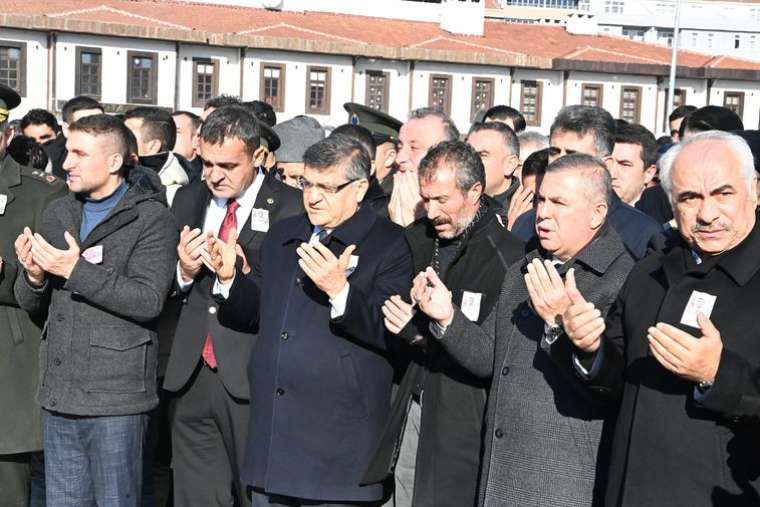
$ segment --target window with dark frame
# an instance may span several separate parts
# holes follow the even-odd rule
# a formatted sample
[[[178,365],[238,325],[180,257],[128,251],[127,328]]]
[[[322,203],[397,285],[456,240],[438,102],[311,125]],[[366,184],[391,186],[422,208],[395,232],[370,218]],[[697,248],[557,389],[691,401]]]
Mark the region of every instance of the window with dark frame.
[[[430,75],[429,98],[429,106],[440,110],[447,115],[450,115],[451,99],[451,76],[447,75]]]
[[[76,47],[76,59],[77,63],[76,72],[76,94],[89,96],[99,100],[101,96],[102,70],[102,53],[101,48]]]
[[[621,101],[620,118],[630,123],[639,123],[640,118],[641,98],[641,89],[637,87],[623,87],[621,94]]]
[[[26,96],[26,44],[21,42],[4,41],[0,41],[0,82],[16,91],[22,96]]]
[[[473,120],[478,112],[486,110],[492,107],[494,103],[494,80],[486,78],[473,78],[471,108],[471,121]]]
[[[271,105],[276,112],[283,112],[285,103],[284,96],[285,84],[285,66],[281,64],[274,64],[262,63],[261,70],[261,75],[260,94],[261,100]]]
[[[688,102],[686,102],[687,93],[685,89],[673,89],[673,101],[672,108],[674,109],[684,105]]]
[[[127,86],[128,95],[127,99],[129,103],[144,104],[157,104],[157,81],[158,73],[156,53],[148,53],[128,52],[128,73],[127,77],[128,81]]]
[[[313,114],[329,114],[330,110],[330,68],[326,67],[310,67],[307,67],[307,93],[306,112]]]
[[[520,110],[524,117],[528,126],[541,126],[541,120],[542,83],[534,80],[525,80],[521,82],[521,91]]]
[[[741,118],[743,118],[744,96],[744,92],[725,92],[724,97],[724,107],[731,110],[735,113]]]
[[[387,113],[388,111],[389,74],[390,73],[379,71],[366,71],[366,105],[373,109]]]
[[[581,104],[585,106],[603,107],[603,85],[599,84],[582,84],[582,91]]]
[[[208,100],[218,95],[218,68],[219,70],[218,60],[214,60],[209,58],[193,58],[193,92],[192,103],[193,107],[203,107]]]

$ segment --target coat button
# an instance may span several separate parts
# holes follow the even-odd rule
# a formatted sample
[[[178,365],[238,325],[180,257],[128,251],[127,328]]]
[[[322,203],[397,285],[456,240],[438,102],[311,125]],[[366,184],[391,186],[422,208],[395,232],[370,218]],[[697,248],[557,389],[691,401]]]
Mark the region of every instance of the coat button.
[[[503,376],[507,376],[509,374],[510,370],[510,368],[505,366],[502,370],[502,374]]]
[[[60,322],[64,321],[64,315],[60,313],[59,312],[56,316],[57,321]]]
[[[286,332],[282,332],[281,335],[281,339],[284,341],[288,340],[288,333]]]
[[[216,307],[212,307],[214,306],[208,308],[208,313],[212,315],[216,314],[217,312],[217,311]]]
[[[303,284],[302,278],[301,277],[297,277],[299,278],[296,278],[296,284],[300,286],[301,285]]]
[[[55,366],[60,366],[61,364],[61,359],[58,357],[56,357],[53,362]]]
[[[499,439],[501,439],[504,435],[504,433],[502,429],[501,428],[497,428],[494,433],[496,438]]]
[[[50,402],[50,406],[55,407],[57,405],[57,401],[56,399],[52,399]]]
[[[528,317],[530,315],[530,311],[528,309],[524,308],[521,312],[521,316],[524,317]]]
[[[276,391],[276,395],[279,396],[283,396],[285,394],[285,390],[281,388],[277,388]]]

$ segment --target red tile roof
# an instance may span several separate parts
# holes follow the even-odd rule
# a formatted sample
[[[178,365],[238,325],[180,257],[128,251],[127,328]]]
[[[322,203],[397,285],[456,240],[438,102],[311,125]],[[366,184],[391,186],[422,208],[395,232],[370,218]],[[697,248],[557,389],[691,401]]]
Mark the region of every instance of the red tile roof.
[[[561,27],[486,20],[484,37],[460,36],[443,31],[437,23],[397,20],[312,12],[280,12],[251,8],[210,5],[169,0],[49,0],[43,2],[24,0],[1,0],[0,6],[0,26],[11,27],[21,22],[24,28],[57,29],[64,30],[89,31],[82,22],[95,22],[93,33],[110,26],[118,29],[112,33],[128,36],[206,41],[215,44],[245,45],[246,40],[235,37],[255,37],[256,47],[267,47],[261,43],[267,36],[288,45],[282,49],[298,50],[293,44],[308,48],[312,41],[329,45],[329,52],[374,56],[390,55],[397,58],[440,59],[510,65],[520,64],[550,68],[554,59],[663,66],[670,63],[671,49],[609,36],[572,35]],[[729,57],[715,57],[682,50],[679,54],[679,66],[695,69],[723,69],[760,72],[760,63]]]

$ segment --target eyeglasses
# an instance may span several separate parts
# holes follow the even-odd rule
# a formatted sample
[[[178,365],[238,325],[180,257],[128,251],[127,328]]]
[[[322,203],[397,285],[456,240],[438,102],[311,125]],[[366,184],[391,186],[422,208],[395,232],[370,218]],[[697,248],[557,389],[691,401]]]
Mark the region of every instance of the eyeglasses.
[[[303,177],[299,177],[297,181],[304,192],[314,189],[323,196],[334,196],[352,183],[359,180],[353,179],[342,184],[334,186],[320,184],[311,182]]]

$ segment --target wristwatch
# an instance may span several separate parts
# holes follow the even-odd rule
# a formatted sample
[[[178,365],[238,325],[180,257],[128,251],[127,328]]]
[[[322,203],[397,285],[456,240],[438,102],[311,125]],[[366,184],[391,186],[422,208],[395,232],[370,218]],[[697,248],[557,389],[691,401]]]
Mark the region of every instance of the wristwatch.
[[[546,342],[550,345],[554,343],[564,331],[562,326],[556,324],[551,326],[546,329],[544,334]]]

